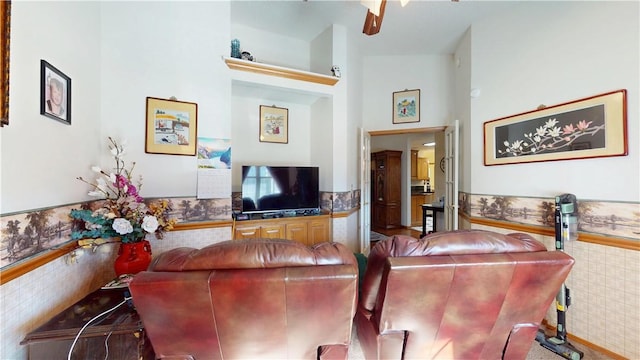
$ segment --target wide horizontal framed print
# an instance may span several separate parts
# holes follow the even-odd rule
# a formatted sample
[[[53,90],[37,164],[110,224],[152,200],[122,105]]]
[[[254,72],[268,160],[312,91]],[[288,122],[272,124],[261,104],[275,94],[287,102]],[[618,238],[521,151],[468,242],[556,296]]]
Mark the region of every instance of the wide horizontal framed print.
[[[496,165],[617,156],[628,155],[627,130],[627,109],[626,90],[617,90],[548,107],[542,106],[535,110],[490,121],[484,122],[484,165]]]
[[[41,65],[40,70],[41,74],[40,91],[40,114],[71,126],[71,79],[66,75],[55,67],[44,60],[41,60]]]
[[[169,99],[163,99],[151,97],[147,97],[146,102],[146,129],[145,152],[159,154],[182,155],[196,155],[197,131],[197,104],[192,102],[188,102]]]

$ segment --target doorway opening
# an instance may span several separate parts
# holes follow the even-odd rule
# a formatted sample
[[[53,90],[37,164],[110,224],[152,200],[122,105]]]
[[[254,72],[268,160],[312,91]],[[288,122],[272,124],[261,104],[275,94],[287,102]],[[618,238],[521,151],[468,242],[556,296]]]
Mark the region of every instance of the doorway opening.
[[[445,172],[440,170],[439,162],[445,155],[445,127],[433,127],[395,130],[370,131],[371,142],[370,153],[388,150],[402,151],[402,160],[400,185],[400,220],[399,224],[381,227],[377,226],[375,220],[371,218],[371,229],[388,236],[398,234],[409,235],[420,238],[420,232],[414,229],[422,225],[422,213],[420,205],[437,201],[444,196],[445,186]],[[375,199],[371,199],[372,206],[367,209],[371,212],[366,215],[370,217],[374,215]],[[371,186],[375,184],[372,166],[371,171]],[[417,170],[419,163],[421,167],[421,173],[417,175]],[[439,222],[444,225],[444,220]],[[424,145],[434,143],[433,145]]]

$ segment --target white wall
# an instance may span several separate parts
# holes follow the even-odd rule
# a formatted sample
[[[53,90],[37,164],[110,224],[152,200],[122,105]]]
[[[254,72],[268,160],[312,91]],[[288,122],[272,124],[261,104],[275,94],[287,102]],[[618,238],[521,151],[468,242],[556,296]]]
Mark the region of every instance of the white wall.
[[[1,214],[87,200],[87,187],[76,180],[77,176],[93,177],[89,165],[113,166],[106,162],[106,136],[129,139],[127,160],[138,161],[136,173],[144,174],[143,196],[195,195],[195,157],[144,154],[145,97],[150,96],[178,98],[199,103],[199,136],[230,138],[231,134],[230,111],[231,88],[226,67],[219,56],[229,51],[229,2],[143,2],[12,2],[12,11],[10,124],[0,131],[2,161]],[[104,246],[105,253],[81,256],[78,263],[71,263],[68,256],[59,258],[1,286],[1,359],[26,359],[26,347],[19,345],[24,335],[114,276],[112,266],[113,248]],[[71,127],[39,115],[40,58],[47,60],[72,79]],[[203,236],[195,232],[172,232],[156,249],[166,250],[167,245],[196,246],[198,241],[229,238],[229,228],[210,230],[211,235]]]
[[[236,23],[231,23],[231,38],[239,39],[241,47],[241,51],[249,51],[254,57],[254,61],[301,70],[318,72],[328,75],[330,74],[330,68],[323,71],[315,70],[311,68],[311,54],[309,50],[309,44],[301,40],[286,36],[279,35],[265,31],[258,30],[254,28]],[[223,56],[230,57],[230,43]],[[230,17],[233,17],[233,9]]]
[[[639,93],[640,51],[639,2],[531,2],[523,3],[507,16],[501,15],[473,24],[469,41],[465,40],[458,51],[464,62],[471,49],[471,86],[483,89],[480,97],[471,100],[471,117],[463,139],[471,146],[469,162],[470,178],[465,174],[464,191],[479,194],[550,197],[563,193],[574,193],[579,200],[629,201],[636,203],[640,200],[640,138]],[[628,89],[627,106],[629,156],[484,167],[483,162],[483,122],[536,109],[541,104],[554,105],[619,89]],[[566,249],[577,260],[568,280],[572,293],[572,307],[568,309],[567,332],[629,359],[640,358],[638,337],[640,314],[639,251],[578,241]],[[461,89],[457,94],[457,104],[465,104],[469,96]],[[544,241],[550,249],[554,249],[553,238]],[[460,78],[464,79],[466,67],[462,66]],[[552,323],[556,320],[553,314],[547,318]],[[465,86],[465,81],[459,79],[456,83]],[[495,231],[504,232],[498,228],[486,228]],[[472,228],[485,228],[473,223]]]
[[[365,57],[363,63],[363,83],[362,90],[363,124],[368,131],[377,130],[393,130],[422,127],[435,127],[449,125],[453,117],[453,90],[452,73],[453,63],[450,55],[426,55],[422,56],[381,56]],[[415,123],[397,124],[392,124],[392,93],[406,89],[421,89],[421,101],[420,122]]]
[[[230,11],[228,2],[153,2],[102,2],[102,49],[102,94],[101,103],[102,135],[129,139],[128,158],[137,161],[137,172],[144,175],[145,181],[142,193],[146,196],[194,196],[196,192],[196,158],[192,156],[146,154],[144,149],[146,97],[169,98],[174,95],[178,100],[198,103],[198,137],[231,138],[231,96],[229,70],[220,57],[229,53],[230,45]]]
[[[476,100],[470,97],[470,92],[473,87],[471,80],[472,61],[471,54],[471,30],[468,29],[460,43],[454,57],[454,62],[453,73],[455,88],[455,111],[454,118],[459,120],[459,166],[458,170],[460,179],[459,190],[465,192],[470,192],[472,183],[471,174],[471,154],[474,149],[471,139],[473,134],[471,132],[471,102]],[[481,93],[483,89],[479,89]]]
[[[90,165],[99,159],[100,147],[98,143],[99,133],[101,94],[101,80],[99,70],[101,66],[101,49],[97,40],[100,35],[100,4],[92,2],[12,2],[11,55],[9,125],[0,130],[1,155],[1,190],[0,213],[7,213],[86,200],[85,188],[74,178],[78,176],[91,176]],[[42,58],[71,78],[71,126],[40,115],[40,62]]]
[[[481,194],[532,196],[552,196],[567,192],[575,194],[580,199],[623,201],[640,201],[640,162],[639,79],[640,34],[638,20],[638,2],[545,2],[523,4],[508,16],[499,16],[474,24],[472,28],[472,86],[482,88],[482,95],[472,101],[471,138],[471,171],[472,175],[471,192]],[[482,159],[483,153],[482,122],[536,109],[540,104],[554,105],[618,89],[628,89],[628,127],[629,155],[622,157],[561,161],[484,167]],[[512,181],[495,181],[497,178]]]

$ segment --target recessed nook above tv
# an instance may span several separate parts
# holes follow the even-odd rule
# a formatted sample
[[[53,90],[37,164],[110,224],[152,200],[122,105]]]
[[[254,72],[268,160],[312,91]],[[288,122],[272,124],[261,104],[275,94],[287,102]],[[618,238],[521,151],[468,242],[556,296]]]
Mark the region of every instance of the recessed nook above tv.
[[[255,165],[242,165],[242,213],[278,213],[283,216],[319,214],[319,168],[311,166],[277,166]]]

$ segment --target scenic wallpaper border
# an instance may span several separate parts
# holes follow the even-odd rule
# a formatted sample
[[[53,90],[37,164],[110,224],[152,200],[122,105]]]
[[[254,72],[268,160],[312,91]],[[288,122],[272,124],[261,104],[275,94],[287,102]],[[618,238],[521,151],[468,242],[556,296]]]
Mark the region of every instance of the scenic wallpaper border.
[[[71,242],[70,235],[76,225],[69,215],[71,209],[91,206],[90,202],[31,210],[25,212],[0,215],[0,269],[18,263],[42,252]],[[473,194],[459,192],[459,204],[461,212],[472,218],[483,218],[537,226],[553,227],[555,200],[550,198]],[[640,241],[640,203],[595,201],[578,199],[578,231]],[[194,197],[182,197],[170,198],[173,208],[170,214],[178,219],[180,224],[214,221],[231,221],[233,211],[239,211],[241,204],[241,193],[233,193],[232,198],[199,200]],[[326,213],[342,213],[351,211],[359,207],[361,191],[357,189],[352,191],[338,192],[321,192],[321,210]]]
[[[474,218],[484,218],[512,222],[522,224],[551,227],[554,225],[555,198],[522,197],[512,196],[470,194],[460,192],[459,197],[460,210],[465,214]],[[577,199],[578,207],[578,231],[635,240],[640,240],[640,203],[624,202],[608,202]]]

